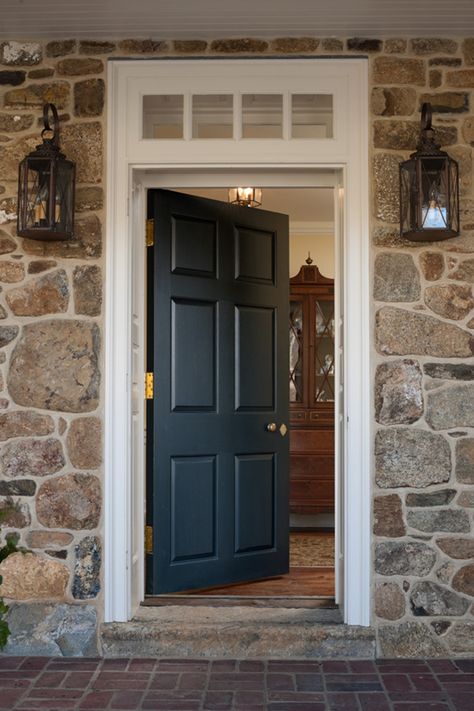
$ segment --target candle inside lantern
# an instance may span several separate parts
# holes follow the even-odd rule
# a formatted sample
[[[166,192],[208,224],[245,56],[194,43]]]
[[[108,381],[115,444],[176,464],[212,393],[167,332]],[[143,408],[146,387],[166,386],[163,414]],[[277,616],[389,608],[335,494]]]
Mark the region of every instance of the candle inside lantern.
[[[446,214],[446,207],[440,207],[435,200],[431,200],[428,206],[424,206],[422,209],[422,227],[428,229],[443,229],[447,227]]]

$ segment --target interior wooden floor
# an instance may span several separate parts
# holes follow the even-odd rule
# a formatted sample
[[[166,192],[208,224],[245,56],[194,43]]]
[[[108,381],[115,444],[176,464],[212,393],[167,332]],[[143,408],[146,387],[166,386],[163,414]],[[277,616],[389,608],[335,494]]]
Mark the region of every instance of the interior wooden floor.
[[[239,597],[239,604],[250,604],[258,607],[258,601],[268,607],[268,598],[275,599],[275,605],[294,606],[295,598],[300,598],[298,606],[305,607],[318,607],[322,606],[315,598],[324,598],[330,605],[335,593],[335,575],[334,566],[329,567],[290,567],[289,574],[264,580],[228,585],[200,590],[191,590],[171,595],[150,597],[145,601],[145,605],[180,604],[200,605],[208,603],[210,598],[213,604],[219,597],[219,605],[235,605]],[[314,535],[326,535],[333,543],[333,534],[319,534]]]

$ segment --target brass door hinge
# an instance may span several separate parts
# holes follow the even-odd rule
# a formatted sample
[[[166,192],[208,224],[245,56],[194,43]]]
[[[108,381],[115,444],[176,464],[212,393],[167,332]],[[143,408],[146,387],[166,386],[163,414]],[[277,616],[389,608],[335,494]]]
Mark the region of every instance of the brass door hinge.
[[[153,552],[153,527],[149,525],[145,525],[145,553],[148,554],[152,554]]]
[[[154,381],[153,372],[146,372],[145,375],[145,399],[152,400],[154,396]]]
[[[154,244],[154,219],[147,219],[146,222],[146,246],[153,246]]]

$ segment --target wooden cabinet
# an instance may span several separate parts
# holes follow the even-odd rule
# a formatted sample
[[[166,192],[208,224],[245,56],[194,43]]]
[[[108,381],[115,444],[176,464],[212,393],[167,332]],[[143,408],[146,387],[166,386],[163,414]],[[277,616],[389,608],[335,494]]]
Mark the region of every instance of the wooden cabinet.
[[[289,376],[290,396],[290,513],[311,514],[334,511],[334,401],[335,397],[334,316],[334,281],[321,275],[317,267],[308,259],[296,276],[290,279],[290,372]]]

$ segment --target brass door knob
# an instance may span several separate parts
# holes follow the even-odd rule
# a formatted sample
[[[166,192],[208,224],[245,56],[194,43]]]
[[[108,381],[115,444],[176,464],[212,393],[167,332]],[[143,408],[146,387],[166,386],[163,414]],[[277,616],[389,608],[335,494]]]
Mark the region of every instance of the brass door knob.
[[[277,428],[277,427],[276,423],[272,422],[266,425],[266,430],[270,432],[275,432]]]

